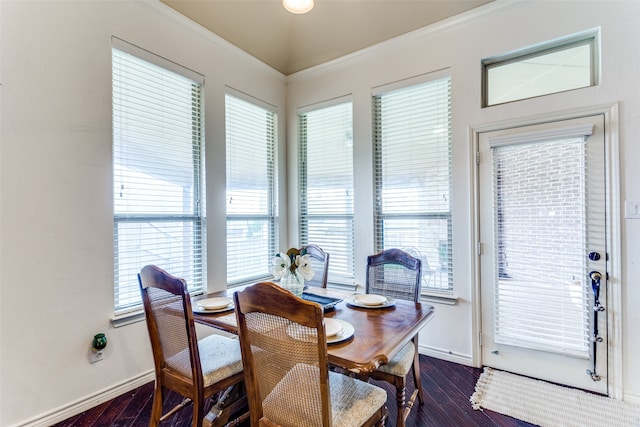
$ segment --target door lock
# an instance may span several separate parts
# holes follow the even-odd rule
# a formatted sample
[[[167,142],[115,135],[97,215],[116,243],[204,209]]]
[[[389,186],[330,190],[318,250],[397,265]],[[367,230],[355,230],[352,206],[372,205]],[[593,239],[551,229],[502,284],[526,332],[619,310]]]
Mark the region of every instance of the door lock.
[[[600,260],[601,257],[599,253],[597,252],[591,252],[588,254],[588,258],[592,261],[596,261]]]
[[[602,276],[600,272],[596,271],[591,271],[589,274],[590,279],[594,282],[598,282],[599,283],[602,278]]]

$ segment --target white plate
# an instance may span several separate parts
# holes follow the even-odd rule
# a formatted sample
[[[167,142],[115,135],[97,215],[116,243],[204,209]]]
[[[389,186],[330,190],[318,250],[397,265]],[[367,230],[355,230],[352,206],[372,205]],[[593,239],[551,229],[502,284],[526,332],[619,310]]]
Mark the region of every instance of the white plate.
[[[348,304],[354,306],[362,308],[373,309],[385,308],[390,307],[395,305],[396,301],[395,299],[390,297],[386,297],[386,301],[382,304],[374,305],[368,305],[364,304],[358,300],[355,297],[347,301]]]
[[[227,297],[215,297],[196,301],[197,305],[206,310],[215,310],[224,308],[231,304],[232,299]]]
[[[206,309],[194,302],[193,304],[192,302],[192,311],[195,313],[207,314],[211,314],[220,313],[233,310],[234,306],[233,302],[226,306],[218,309]]]
[[[334,320],[342,325],[341,331],[335,335],[327,337],[327,344],[332,344],[341,342],[345,341],[349,339],[353,336],[355,331],[353,326],[348,322],[338,319],[332,319]]]
[[[352,298],[360,304],[368,306],[377,306],[382,305],[387,302],[387,297],[382,295],[370,294],[357,294]]]
[[[335,319],[331,318],[326,318],[324,319],[325,325],[325,329],[326,335],[327,337],[331,337],[341,332],[343,325]]]
[[[349,323],[339,319],[325,318],[325,331],[327,328],[327,320],[332,321],[328,323],[334,322],[340,325],[340,331],[330,336],[327,334],[327,344],[333,344],[348,340],[350,338],[354,335],[354,327]],[[315,342],[315,329],[311,329],[309,335],[302,334],[298,333],[297,335],[290,331],[291,326],[287,330],[287,334],[292,338],[307,342]]]

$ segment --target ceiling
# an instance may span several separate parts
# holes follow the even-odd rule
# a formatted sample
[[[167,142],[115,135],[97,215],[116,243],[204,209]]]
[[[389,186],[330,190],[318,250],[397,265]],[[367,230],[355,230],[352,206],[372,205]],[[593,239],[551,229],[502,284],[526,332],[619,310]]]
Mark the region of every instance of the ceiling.
[[[160,0],[165,4],[282,73],[288,75],[334,59],[475,8],[494,0],[315,0],[315,6],[311,12],[301,15],[292,14],[283,8],[281,0]]]

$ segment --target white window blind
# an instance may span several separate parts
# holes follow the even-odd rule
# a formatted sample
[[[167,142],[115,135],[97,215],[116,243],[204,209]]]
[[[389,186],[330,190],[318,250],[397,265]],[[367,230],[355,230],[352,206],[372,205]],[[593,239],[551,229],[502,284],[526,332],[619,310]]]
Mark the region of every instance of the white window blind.
[[[136,275],[146,264],[154,264],[186,280],[191,291],[202,289],[205,280],[204,259],[205,238],[202,209],[203,200],[202,149],[203,119],[202,79],[198,81],[165,68],[165,64],[173,70],[178,69],[177,65],[120,41],[112,48],[113,120],[113,154],[115,278],[115,310],[117,315],[139,308],[142,304]],[[154,63],[142,59],[138,56],[154,59]],[[185,74],[193,76],[193,72],[185,69]]]
[[[271,259],[277,251],[277,202],[276,153],[276,114],[271,106],[255,101],[249,101],[233,94],[226,94],[226,180],[227,246],[227,280],[229,284],[236,284],[270,276]]]
[[[300,245],[317,244],[330,254],[328,282],[354,284],[354,229],[352,103],[348,101],[299,114],[299,127],[300,155],[299,160],[300,192]]]
[[[401,248],[422,260],[422,290],[452,293],[451,154],[451,108],[450,79],[448,75],[437,75],[428,80],[409,86],[380,89],[373,97],[374,119],[374,179],[376,199],[375,214],[375,242],[377,251],[392,248]]]
[[[540,140],[531,134],[530,141],[492,141],[495,223],[495,246],[497,253],[494,323],[496,342],[588,358],[590,346],[589,318],[590,308],[590,288],[584,285],[583,277],[587,277],[586,253],[587,249],[586,161],[585,136],[570,136]],[[583,134],[590,134],[590,129]]]

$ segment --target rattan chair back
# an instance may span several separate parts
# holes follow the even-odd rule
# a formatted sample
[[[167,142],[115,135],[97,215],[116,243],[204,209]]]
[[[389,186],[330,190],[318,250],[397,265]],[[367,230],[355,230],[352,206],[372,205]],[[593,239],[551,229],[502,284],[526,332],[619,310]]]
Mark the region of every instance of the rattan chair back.
[[[326,288],[328,279],[328,271],[330,254],[326,252],[320,247],[314,244],[309,244],[300,249],[310,255],[311,264],[315,272],[314,277],[306,282],[307,285],[314,287],[319,287]]]
[[[421,290],[421,261],[407,253],[399,249],[388,249],[377,254],[369,256],[367,260],[366,283],[366,292],[406,300],[418,302]]]
[[[245,378],[252,424],[288,426],[330,426],[331,410],[329,396],[327,352],[322,309],[320,305],[302,300],[271,282],[261,282],[234,294],[238,327],[245,371]]]

